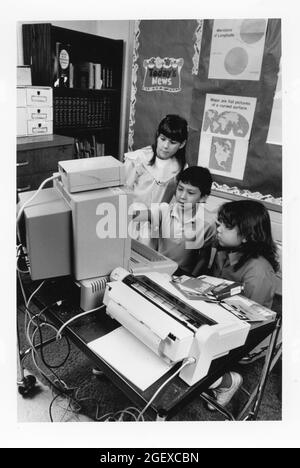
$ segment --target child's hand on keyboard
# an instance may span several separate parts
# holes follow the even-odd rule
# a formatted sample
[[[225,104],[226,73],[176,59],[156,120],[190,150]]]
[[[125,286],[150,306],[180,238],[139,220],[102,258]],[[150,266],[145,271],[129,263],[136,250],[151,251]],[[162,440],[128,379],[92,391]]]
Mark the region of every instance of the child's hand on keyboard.
[[[151,213],[149,209],[144,205],[140,203],[135,203],[132,205],[131,212],[132,210],[132,215],[134,222],[138,222],[147,221],[150,219]]]

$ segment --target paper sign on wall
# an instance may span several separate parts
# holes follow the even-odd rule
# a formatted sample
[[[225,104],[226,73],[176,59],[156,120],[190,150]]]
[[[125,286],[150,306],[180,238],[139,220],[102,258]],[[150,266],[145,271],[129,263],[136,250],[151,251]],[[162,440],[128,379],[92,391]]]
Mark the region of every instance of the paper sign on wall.
[[[248,97],[207,94],[206,98],[199,151],[198,160],[198,165],[208,167],[212,173],[242,180],[243,179],[248,149],[248,143],[251,131],[256,103],[256,98]]]
[[[184,62],[184,58],[172,58],[166,57],[162,58],[158,57],[152,57],[143,61],[143,66],[145,71],[143,85],[143,91],[165,91],[174,93],[181,91],[181,72]]]
[[[226,19],[224,20],[214,20],[208,78],[215,79],[248,80],[259,80],[260,78],[263,53],[264,49],[267,19],[240,19],[234,20]]]

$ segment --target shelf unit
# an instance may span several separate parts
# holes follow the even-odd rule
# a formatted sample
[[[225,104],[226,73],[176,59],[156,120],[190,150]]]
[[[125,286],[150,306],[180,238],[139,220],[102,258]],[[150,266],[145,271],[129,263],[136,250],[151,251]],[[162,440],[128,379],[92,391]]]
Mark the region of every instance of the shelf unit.
[[[25,24],[22,27],[24,55],[24,63],[31,66],[33,85],[40,85],[53,87],[53,132],[61,135],[70,136],[81,141],[88,140],[92,146],[94,142],[104,145],[105,153],[119,158],[120,113],[123,57],[123,41],[111,39],[51,25],[50,23]],[[111,70],[110,88],[95,89],[60,87],[54,87],[57,78],[56,45],[59,42],[70,46],[70,60],[76,72],[82,62],[89,63],[100,63],[102,67]]]

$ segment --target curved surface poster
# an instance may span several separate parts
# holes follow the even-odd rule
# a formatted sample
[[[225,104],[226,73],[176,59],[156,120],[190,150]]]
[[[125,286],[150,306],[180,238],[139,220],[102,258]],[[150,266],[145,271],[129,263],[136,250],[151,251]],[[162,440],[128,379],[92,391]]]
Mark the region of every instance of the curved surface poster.
[[[209,168],[212,173],[226,176],[242,180],[243,179],[248,149],[248,143],[251,132],[256,103],[256,98],[250,97],[211,94],[207,94],[206,99],[203,119],[199,152],[198,164]]]

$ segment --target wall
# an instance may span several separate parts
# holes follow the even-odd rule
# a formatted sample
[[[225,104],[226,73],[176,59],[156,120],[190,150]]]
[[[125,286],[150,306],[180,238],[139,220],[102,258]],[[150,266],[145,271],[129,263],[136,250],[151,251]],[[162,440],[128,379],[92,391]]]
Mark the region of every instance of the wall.
[[[249,196],[280,205],[282,194],[282,144],[272,144],[268,139],[269,126],[278,77],[281,53],[281,20],[277,18],[267,19],[248,19],[218,20],[204,20],[198,72],[194,80],[189,126],[190,127],[187,151],[189,163],[207,165],[214,175],[214,181],[223,192],[230,193],[234,186],[234,192],[241,196],[247,191],[252,192]],[[251,68],[252,54],[254,50],[254,43],[243,42],[242,28],[266,28],[259,41],[261,52],[261,63],[256,72]],[[242,72],[234,68],[239,61],[237,52],[234,59],[233,73],[228,73],[223,65],[222,53],[226,53],[227,47],[232,47],[231,52],[236,50],[245,53],[246,61],[244,66],[246,70],[249,62],[249,72],[244,77]],[[246,134],[246,129],[242,130],[242,117],[249,127],[249,132],[243,143],[235,138]],[[243,113],[252,99],[253,105],[253,120]],[[216,155],[216,146],[225,160],[219,164]],[[232,125],[226,121],[226,115],[239,119]],[[233,171],[233,167],[240,167],[240,173]],[[219,46],[224,39],[224,52]],[[213,96],[214,102],[208,100],[207,95]],[[230,33],[217,32],[226,30]],[[228,185],[228,189],[223,184]]]
[[[94,21],[50,21],[52,25],[106,37],[113,39],[120,39],[124,41],[124,49],[122,95],[121,108],[120,135],[120,140],[119,151],[121,157],[127,149],[129,113],[129,105],[131,82],[131,73],[132,59],[133,43],[134,21],[130,20],[116,20]],[[38,23],[38,21],[17,22],[17,65],[23,65],[22,24],[29,23]]]
[[[106,20],[104,21],[96,21],[97,34],[101,36],[108,37],[114,39],[121,39],[124,41],[123,77],[121,112],[120,147],[120,156],[127,151],[128,145],[129,119],[131,84],[131,76],[133,53],[134,25],[134,20]]]

